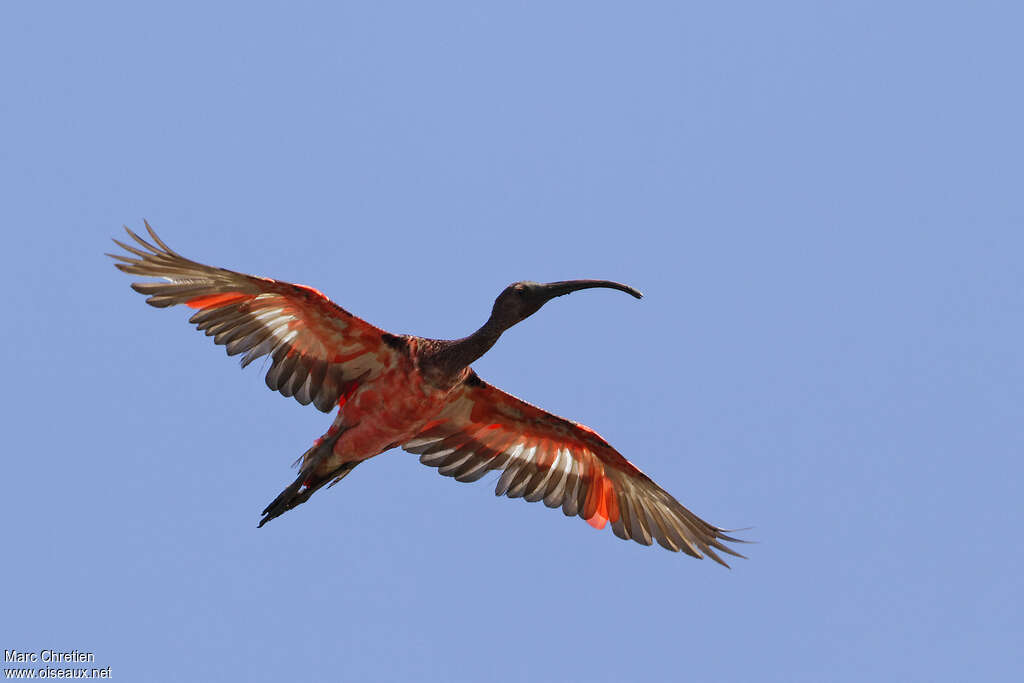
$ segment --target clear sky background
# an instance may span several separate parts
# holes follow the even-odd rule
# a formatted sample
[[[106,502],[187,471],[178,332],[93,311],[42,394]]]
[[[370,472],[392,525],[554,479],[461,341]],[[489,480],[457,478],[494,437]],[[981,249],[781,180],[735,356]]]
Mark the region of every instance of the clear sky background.
[[[730,681],[1015,680],[1024,630],[1021,551],[1024,393],[1024,105],[1019,2],[551,2],[491,3],[6,3],[0,15],[0,175],[4,316],[2,648],[92,651],[117,680]],[[541,505],[493,498],[494,476],[459,485],[397,450],[362,466],[342,483],[258,531],[259,512],[295,475],[288,465],[328,427],[331,418],[266,390],[257,364],[244,371],[186,323],[186,311],[150,309],[104,255],[124,222],[138,230],[146,217],[175,249],[202,262],[313,285],[365,319],[392,331],[451,339],[478,327],[501,288],[518,279],[614,278],[645,291],[644,301],[600,289],[557,300],[508,334],[475,367],[483,378],[540,406],[592,426],[694,512],[757,541],[731,569],[617,539]]]

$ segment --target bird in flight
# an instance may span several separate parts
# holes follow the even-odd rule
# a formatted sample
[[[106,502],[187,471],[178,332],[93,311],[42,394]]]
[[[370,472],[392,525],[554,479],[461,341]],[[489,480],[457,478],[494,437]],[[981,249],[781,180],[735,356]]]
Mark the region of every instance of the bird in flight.
[[[421,462],[460,482],[474,482],[492,470],[500,472],[495,493],[560,508],[566,516],[579,516],[599,530],[610,524],[615,535],[649,546],[655,540],[663,547],[699,558],[705,555],[728,567],[717,552],[743,557],[723,542],[743,543],[699,518],[622,456],[591,428],[542,410],[483,381],[469,366],[493,346],[504,331],[535,313],[550,299],[588,288],[609,288],[641,298],[641,292],[623,284],[602,280],[574,280],[546,283],[516,282],[499,293],[488,319],[475,333],[454,341],[390,334],[349,313],[313,288],[213,267],[187,259],[168,247],[146,222],[151,243],[125,227],[134,244],[113,240],[128,254],[109,254],[124,273],[159,279],[130,285],[151,305],[160,308],[182,304],[196,311],[188,320],[232,355],[242,354],[241,366],[268,355],[267,387],[327,413],[337,411],[331,427],[296,461],[300,474],[264,509],[259,527],[304,502],[324,485],[332,486],[363,461],[397,447],[420,456]]]

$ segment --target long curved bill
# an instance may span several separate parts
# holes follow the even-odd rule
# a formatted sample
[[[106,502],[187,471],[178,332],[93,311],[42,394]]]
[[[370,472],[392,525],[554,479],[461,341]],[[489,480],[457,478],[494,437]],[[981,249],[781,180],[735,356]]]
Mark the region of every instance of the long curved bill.
[[[638,299],[642,298],[643,294],[630,286],[616,282],[604,280],[590,280],[586,279],[552,282],[541,285],[541,291],[548,299],[568,294],[579,290],[591,288],[608,288],[624,292]]]

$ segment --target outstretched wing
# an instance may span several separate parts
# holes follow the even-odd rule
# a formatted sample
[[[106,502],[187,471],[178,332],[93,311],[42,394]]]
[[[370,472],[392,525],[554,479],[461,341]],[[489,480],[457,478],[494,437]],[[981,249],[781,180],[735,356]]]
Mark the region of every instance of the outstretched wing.
[[[229,356],[244,353],[241,363],[243,367],[261,356],[270,355],[271,365],[265,378],[268,387],[305,405],[312,403],[320,410],[328,413],[354,384],[373,378],[397,360],[402,338],[391,335],[345,311],[313,288],[212,267],[186,259],[168,247],[146,222],[146,228],[155,245],[124,228],[141,248],[113,240],[131,255],[107,254],[122,262],[114,265],[125,273],[163,279],[159,282],[132,283],[132,288],[148,297],[146,302],[158,308],[183,304],[198,311],[188,320],[225,348]]]
[[[701,558],[705,554],[728,567],[714,550],[741,557],[721,541],[741,542],[697,517],[622,456],[592,429],[542,410],[488,384],[472,373],[451,395],[450,401],[441,414],[401,448],[421,456],[420,461],[461,482],[475,481],[491,470],[502,470],[495,493],[534,502],[542,500],[549,507],[561,507],[566,516],[579,516],[599,530],[609,521],[616,536],[650,546],[653,539],[665,548]]]

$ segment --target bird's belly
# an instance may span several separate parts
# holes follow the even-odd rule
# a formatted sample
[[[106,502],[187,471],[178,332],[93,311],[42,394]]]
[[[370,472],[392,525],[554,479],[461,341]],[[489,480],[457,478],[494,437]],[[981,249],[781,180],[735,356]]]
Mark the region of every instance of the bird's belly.
[[[358,388],[339,412],[339,419],[347,429],[335,444],[334,452],[343,462],[364,460],[407,441],[440,412],[445,403],[448,392],[429,386],[414,375],[397,370],[381,375],[369,385]]]

